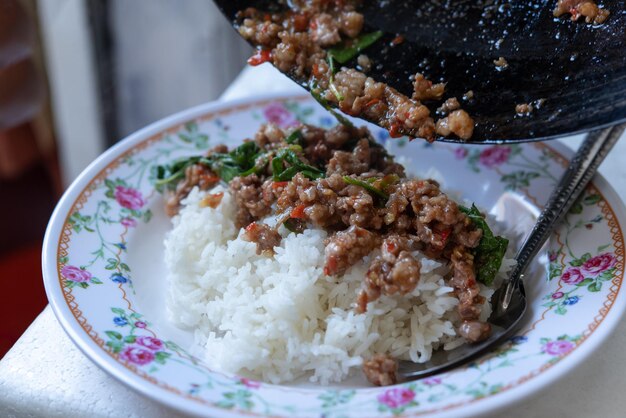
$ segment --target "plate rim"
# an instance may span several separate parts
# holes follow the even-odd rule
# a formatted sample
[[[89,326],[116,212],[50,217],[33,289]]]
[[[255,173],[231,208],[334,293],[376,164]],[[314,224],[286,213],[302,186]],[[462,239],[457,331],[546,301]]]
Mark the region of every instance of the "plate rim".
[[[89,182],[120,156],[136,147],[138,143],[183,123],[200,118],[204,115],[228,109],[235,110],[241,106],[248,108],[258,106],[265,102],[299,99],[310,99],[309,95],[301,93],[272,93],[222,101],[213,101],[186,109],[156,121],[122,139],[116,144],[105,151],[85,168],[66,190],[57,204],[50,218],[44,237],[42,249],[42,274],[47,297],[57,319],[76,347],[102,370],[130,388],[152,400],[184,413],[200,416],[216,411],[222,416],[233,416],[252,415],[243,411],[227,411],[168,390],[160,384],[153,383],[134,373],[129,374],[128,369],[95,343],[80,325],[72,313],[55,276],[58,239],[61,233],[66,215]],[[437,415],[443,417],[473,416],[485,412],[496,412],[526,399],[551,383],[562,378],[606,340],[614,330],[626,310],[626,296],[619,297],[622,287],[621,281],[617,295],[609,311],[585,342],[558,363],[558,367],[552,367],[529,378],[533,384],[518,384],[509,389],[487,398],[458,405],[449,405],[447,410],[436,412],[409,413],[405,416]],[[607,202],[614,213],[618,228],[623,236],[622,221],[626,222],[626,206],[613,187],[599,172],[592,180]],[[568,159],[574,153],[564,144],[556,142],[549,146]],[[470,145],[490,145],[478,143]]]

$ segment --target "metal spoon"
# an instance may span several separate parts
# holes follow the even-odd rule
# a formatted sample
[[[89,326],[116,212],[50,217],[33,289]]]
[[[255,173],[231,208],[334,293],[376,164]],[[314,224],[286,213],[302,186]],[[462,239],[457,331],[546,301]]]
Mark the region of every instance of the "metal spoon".
[[[581,194],[597,170],[599,166],[626,128],[624,124],[608,129],[591,132],[580,147],[542,211],[533,229],[516,255],[517,265],[510,274],[508,279],[492,296],[492,313],[488,320],[492,325],[493,332],[490,338],[478,344],[467,344],[447,352],[441,350],[434,353],[430,361],[426,363],[400,362],[398,376],[400,380],[412,380],[449,370],[488,352],[512,335],[518,328],[527,308],[527,303],[523,284],[524,272],[547,240],[554,228]]]
[[[362,2],[359,10],[365,17],[365,33],[381,30],[385,36],[364,51],[373,64],[367,75],[384,82],[410,97],[414,88],[409,77],[419,71],[434,82],[447,82],[445,98],[456,97],[477,123],[471,142],[518,142],[545,139],[585,132],[626,121],[626,30],[626,15],[623,0],[603,0],[602,5],[613,13],[604,24],[597,26],[586,24],[583,19],[573,22],[566,16],[556,19],[552,13],[557,0],[531,0],[521,1],[499,0],[370,0]],[[236,13],[248,7],[254,7],[260,10],[281,10],[289,2],[274,0],[214,0],[226,17],[237,27]],[[516,115],[515,106],[523,103],[534,103],[534,111],[526,116]],[[502,56],[508,63],[506,69],[499,70],[493,62]],[[426,102],[433,113],[442,102]],[[291,74],[286,74],[307,89],[306,82]],[[468,90],[473,91],[473,99],[462,100]],[[354,58],[345,65],[354,68],[357,64]],[[402,42],[392,42],[398,35],[402,36]],[[443,141],[460,142],[453,138],[442,138]]]

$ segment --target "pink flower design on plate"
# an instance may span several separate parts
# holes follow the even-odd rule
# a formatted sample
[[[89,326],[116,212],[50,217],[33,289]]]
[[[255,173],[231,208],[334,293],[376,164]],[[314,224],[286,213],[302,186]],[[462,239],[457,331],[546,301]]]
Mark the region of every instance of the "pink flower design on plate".
[[[548,254],[550,263],[551,262],[557,261],[558,253],[553,251],[549,251]]]
[[[80,283],[84,282],[88,282],[92,277],[91,273],[85,270],[75,266],[67,265],[62,268],[61,273],[63,277],[70,281]]]
[[[511,148],[504,146],[496,146],[498,145],[487,148],[480,153],[479,159],[480,163],[487,167],[491,168],[504,163],[507,161],[511,152]]]
[[[581,271],[578,267],[568,267],[565,271],[561,276],[561,280],[566,284],[575,285],[583,281],[585,277]]]
[[[285,128],[297,125],[298,121],[297,120],[292,113],[288,111],[282,103],[278,102],[274,102],[266,106],[263,110],[264,117],[270,122],[275,124],[282,128]]]
[[[147,336],[140,336],[136,338],[136,343],[152,351],[158,351],[162,349],[164,345],[163,342],[159,339],[153,337]]]
[[[248,388],[253,389],[258,389],[261,385],[261,383],[257,381],[252,380],[245,378],[241,378],[240,381],[242,384]]]
[[[562,292],[556,292],[554,293],[553,293],[551,297],[554,299],[559,299],[563,297],[564,295],[564,293]]]
[[[407,404],[411,402],[415,397],[415,393],[411,390],[407,388],[393,388],[386,391],[378,396],[378,401],[383,404],[391,408],[397,408]]]
[[[144,365],[149,363],[153,361],[155,357],[154,353],[150,351],[140,347],[133,346],[129,346],[124,349],[120,354],[120,358],[123,360],[140,365]]]
[[[425,385],[432,386],[434,386],[442,383],[442,382],[441,378],[435,377],[431,377],[433,378],[427,378],[422,381]]]
[[[585,275],[589,275],[594,276],[605,271],[610,269],[614,267],[617,261],[615,257],[612,253],[604,253],[593,257],[588,260],[581,266],[581,270]]]
[[[121,219],[121,223],[122,225],[130,228],[135,227],[137,226],[137,222],[135,219],[128,217]]]
[[[546,343],[543,348],[543,351],[548,354],[556,356],[566,354],[573,350],[575,344],[570,341],[564,340],[559,340],[555,341],[551,341]]]
[[[454,154],[456,159],[463,159],[468,155],[468,151],[466,148],[460,147],[455,149]]]
[[[116,186],[115,188],[114,195],[116,200],[122,207],[133,210],[137,210],[144,206],[146,202],[145,201],[140,191],[135,189],[122,186]]]
[[[135,327],[140,328],[146,328],[147,326],[147,324],[143,321],[136,321],[134,324]]]

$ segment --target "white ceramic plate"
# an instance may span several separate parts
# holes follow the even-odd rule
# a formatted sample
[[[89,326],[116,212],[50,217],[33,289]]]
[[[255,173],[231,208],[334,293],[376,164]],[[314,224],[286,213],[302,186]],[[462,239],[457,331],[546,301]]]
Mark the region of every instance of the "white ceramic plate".
[[[331,117],[309,98],[296,96],[209,104],[191,109],[156,123],[128,137],[92,163],[70,187],[55,210],[46,233],[43,254],[43,272],[48,298],[61,324],[80,349],[98,365],[124,383],[151,398],[175,408],[197,415],[311,417],[417,416],[438,413],[442,416],[476,415],[505,406],[550,384],[593,353],[619,321],[626,304],[626,296],[621,289],[624,271],[624,240],[621,226],[626,220],[624,205],[603,179],[596,177],[581,200],[567,216],[567,221],[552,237],[543,258],[550,267],[526,285],[531,307],[521,331],[508,344],[471,365],[434,377],[391,387],[373,388],[357,382],[353,386],[317,387],[276,386],[214,371],[187,353],[192,341],[190,334],[169,325],[165,315],[165,285],[162,240],[171,223],[162,211],[162,197],[152,189],[151,167],[184,155],[196,154],[218,143],[233,145],[254,134],[262,122],[271,121],[286,127],[301,121],[323,126],[335,123]],[[445,186],[482,206],[506,213],[506,222],[527,228],[566,165],[568,152],[550,142],[510,146],[455,146],[448,144],[390,140],[384,130],[374,128],[374,135],[382,142],[393,141],[392,150],[410,160],[413,168],[423,172],[434,166],[445,174]]]

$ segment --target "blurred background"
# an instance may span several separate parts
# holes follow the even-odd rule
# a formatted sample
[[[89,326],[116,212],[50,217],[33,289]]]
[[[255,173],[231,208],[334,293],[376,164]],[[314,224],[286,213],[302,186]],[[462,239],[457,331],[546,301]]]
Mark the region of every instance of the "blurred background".
[[[64,190],[93,159],[126,135],[154,121],[188,107],[216,99],[244,67],[251,50],[234,32],[210,0],[0,0],[0,278],[2,285],[0,302],[0,359],[47,304],[40,268],[41,247],[45,227],[54,207]]]

